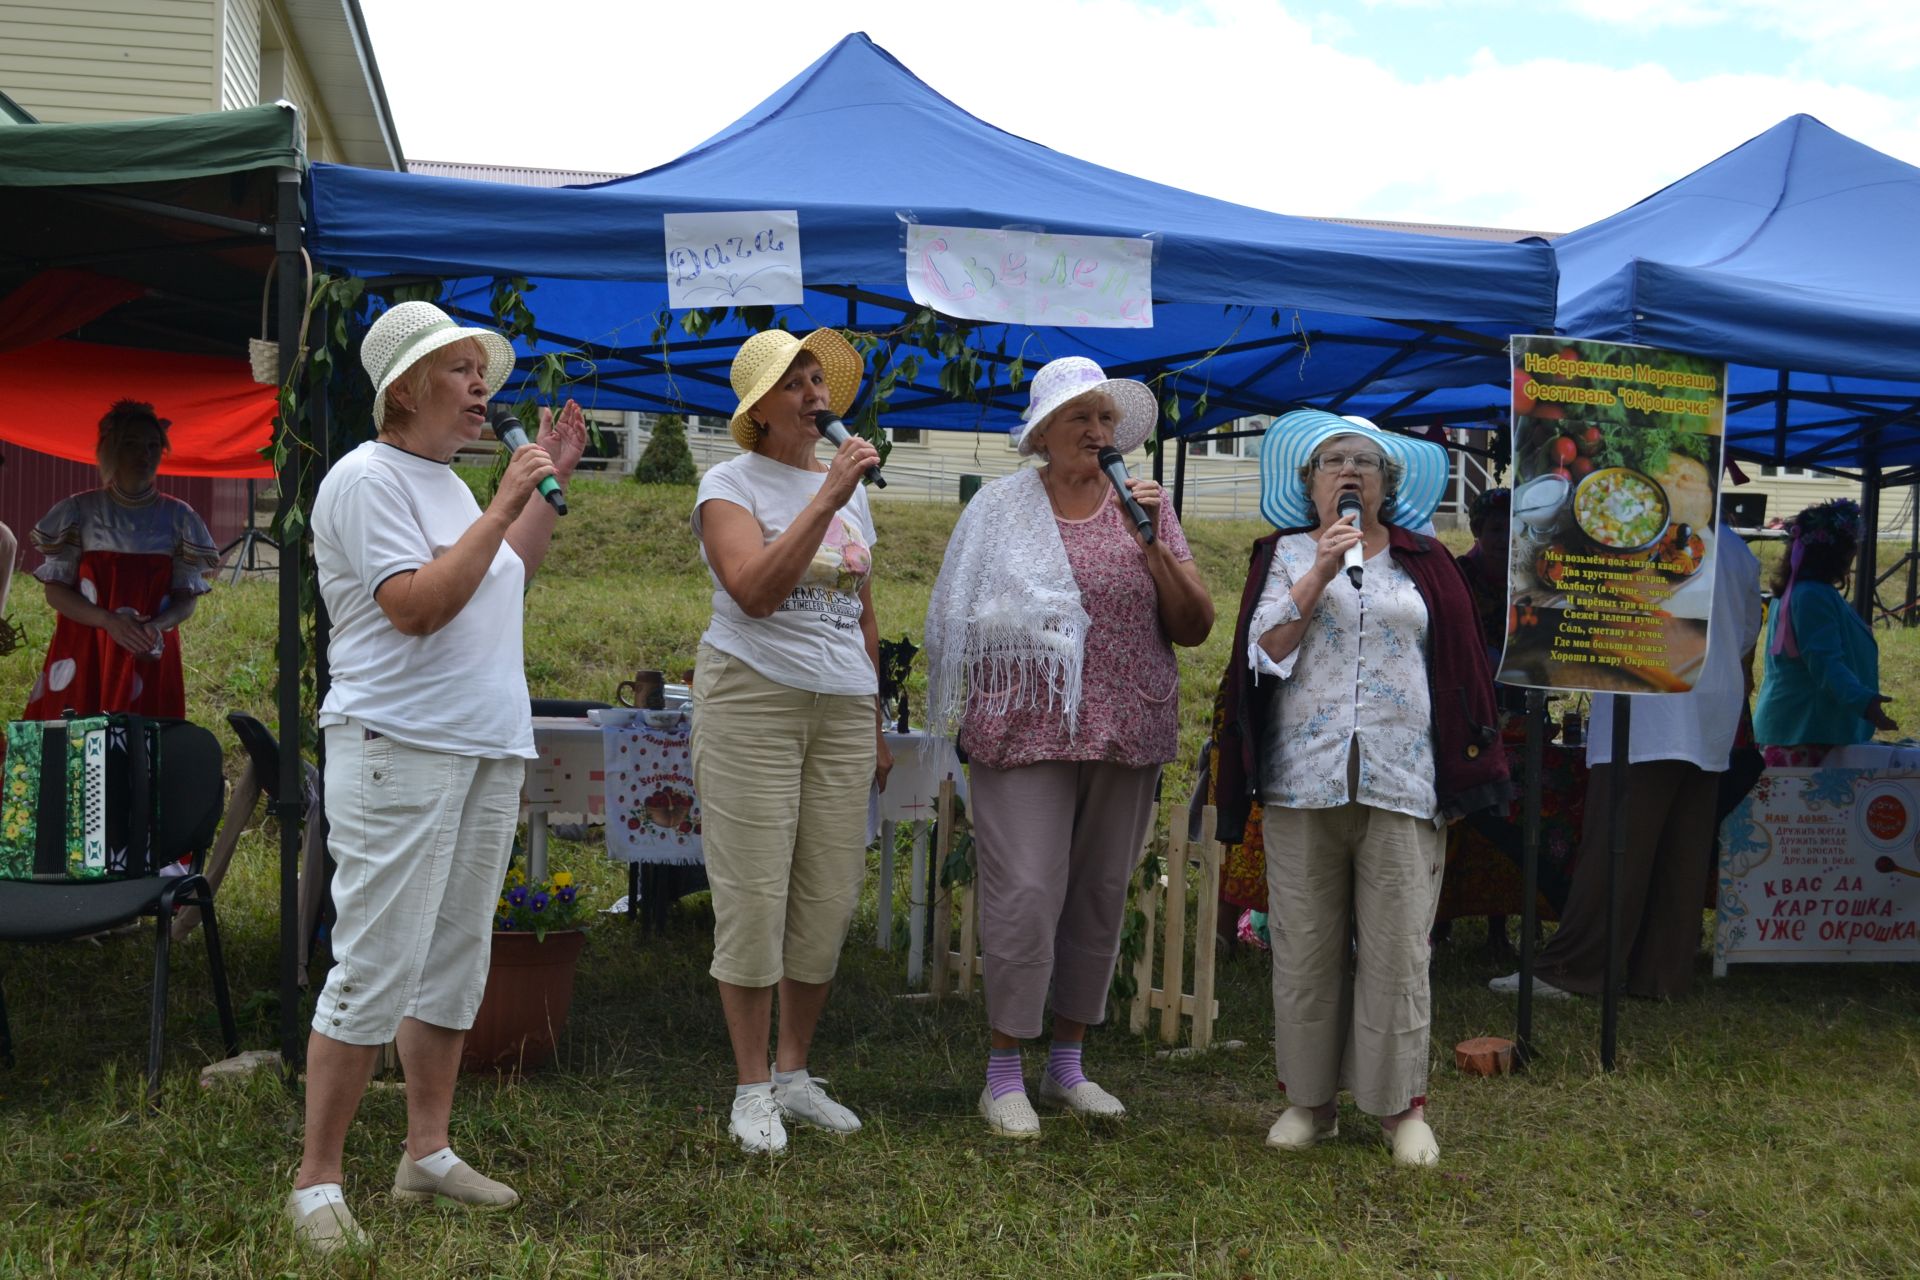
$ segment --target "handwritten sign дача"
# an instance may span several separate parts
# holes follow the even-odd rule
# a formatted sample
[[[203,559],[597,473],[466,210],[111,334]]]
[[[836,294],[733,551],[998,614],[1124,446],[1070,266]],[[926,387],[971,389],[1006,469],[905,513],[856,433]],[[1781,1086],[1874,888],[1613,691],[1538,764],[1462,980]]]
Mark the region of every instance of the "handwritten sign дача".
[[[663,216],[669,307],[679,309],[702,307],[791,305],[803,302],[803,280],[797,211],[791,210],[667,214]]]
[[[991,322],[1070,327],[1152,328],[1152,243],[1142,238],[1044,234],[1025,231],[907,224],[907,283],[912,300],[953,318]]]

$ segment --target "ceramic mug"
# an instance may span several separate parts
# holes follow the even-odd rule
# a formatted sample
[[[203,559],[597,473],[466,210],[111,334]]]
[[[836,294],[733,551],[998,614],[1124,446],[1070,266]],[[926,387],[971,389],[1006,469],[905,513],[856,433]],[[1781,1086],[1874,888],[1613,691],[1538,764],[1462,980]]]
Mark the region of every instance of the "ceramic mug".
[[[624,707],[652,710],[664,710],[664,673],[658,670],[639,670],[633,679],[621,682],[616,689],[616,701]]]

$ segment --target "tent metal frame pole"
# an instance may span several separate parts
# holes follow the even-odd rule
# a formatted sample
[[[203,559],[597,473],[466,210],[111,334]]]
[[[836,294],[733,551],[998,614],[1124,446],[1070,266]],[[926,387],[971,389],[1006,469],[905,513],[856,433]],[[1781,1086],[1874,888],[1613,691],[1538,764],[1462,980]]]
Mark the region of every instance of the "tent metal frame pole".
[[[1176,517],[1183,517],[1183,500],[1189,437],[1182,435],[1176,441],[1175,477],[1173,488],[1173,509]]]
[[[1546,690],[1533,688],[1526,691],[1526,734],[1523,770],[1522,885],[1521,938],[1519,952],[1519,978],[1515,1044],[1515,1067],[1523,1070],[1533,1055],[1533,963],[1537,923],[1538,871],[1541,836],[1542,782],[1545,720],[1547,715]]]
[[[1626,836],[1625,823],[1630,749],[1632,696],[1614,695],[1607,807],[1607,891],[1602,1002],[1601,1065],[1604,1072],[1615,1071],[1622,972],[1625,962],[1624,950],[1619,944],[1619,932],[1625,886],[1621,870],[1624,859]]]
[[[288,1085],[294,1084],[304,1048],[299,1035],[300,992],[298,981],[298,881],[303,810],[301,697],[302,645],[300,605],[304,539],[286,538],[281,549],[279,571],[278,797],[271,806],[279,822],[280,880],[280,1046],[282,1066]],[[276,174],[276,214],[273,230],[278,263],[277,298],[281,378],[290,380],[300,368],[298,340],[305,301],[302,255],[301,180],[298,170],[283,167]],[[282,422],[282,434],[295,434],[294,447],[285,448],[279,476],[279,508],[282,518],[299,499],[304,459],[294,423]]]
[[[273,238],[276,252],[281,251],[278,233],[280,221],[278,208],[272,224],[230,217],[201,210],[180,207],[163,202],[105,191],[70,191],[71,198],[80,203],[123,209],[250,236],[257,240]]]

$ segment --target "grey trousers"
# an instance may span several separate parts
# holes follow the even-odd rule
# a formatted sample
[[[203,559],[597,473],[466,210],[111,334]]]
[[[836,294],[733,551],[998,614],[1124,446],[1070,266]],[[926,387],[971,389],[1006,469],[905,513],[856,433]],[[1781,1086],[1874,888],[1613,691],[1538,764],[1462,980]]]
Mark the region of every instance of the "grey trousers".
[[[1050,988],[1055,1014],[1088,1025],[1102,1023],[1123,922],[1128,881],[1142,848],[1160,766],[1130,767],[1100,762],[1043,762],[1002,771],[974,763],[970,767],[986,1005],[991,1028],[1022,1040],[1040,1035]]]
[[[1430,1052],[1429,934],[1436,912],[1445,858],[1445,830],[1428,821],[1351,802],[1338,808],[1301,810],[1272,805],[1264,809],[1277,1076],[1292,1103],[1316,1107],[1348,1088],[1363,1111],[1378,1116],[1395,1115],[1425,1096]]]

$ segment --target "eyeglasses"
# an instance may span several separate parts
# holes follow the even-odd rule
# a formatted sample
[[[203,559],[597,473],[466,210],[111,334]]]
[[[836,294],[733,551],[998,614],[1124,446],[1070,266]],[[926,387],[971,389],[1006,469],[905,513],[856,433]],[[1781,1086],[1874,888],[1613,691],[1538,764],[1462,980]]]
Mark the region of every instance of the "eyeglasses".
[[[1368,452],[1351,454],[1339,453],[1321,454],[1314,459],[1312,464],[1318,472],[1327,473],[1340,471],[1351,465],[1353,470],[1362,474],[1382,471],[1386,462],[1381,454]]]

